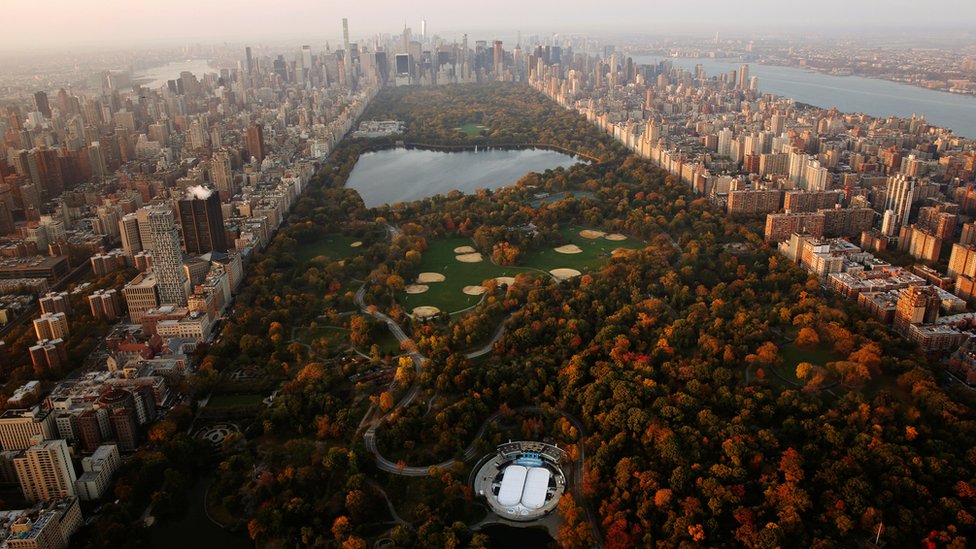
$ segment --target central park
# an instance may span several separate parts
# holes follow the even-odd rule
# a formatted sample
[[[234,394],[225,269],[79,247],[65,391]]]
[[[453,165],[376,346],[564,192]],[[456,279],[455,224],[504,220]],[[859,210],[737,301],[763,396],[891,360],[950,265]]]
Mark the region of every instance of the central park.
[[[186,418],[165,419],[156,445],[133,456],[120,473],[120,485],[136,491],[154,480],[164,487],[151,492],[162,532],[187,528],[183,500],[205,508],[216,534],[271,547],[501,547],[521,543],[570,547],[694,546],[827,547],[868,541],[882,520],[891,539],[909,539],[924,531],[946,540],[974,525],[971,470],[976,460],[976,424],[955,396],[938,387],[923,355],[856,308],[824,292],[812,278],[765,246],[758,221],[733,221],[693,191],[524,84],[495,83],[431,88],[384,88],[362,119],[404,121],[405,134],[371,139],[346,138],[322,165],[268,250],[254,259],[233,313],[189,383],[197,398],[209,400],[194,423],[211,450],[202,456],[165,439],[166,422],[185,428]],[[492,186],[367,204],[347,182],[363,156],[405,145],[433,150],[506,148],[556,151],[579,158]],[[517,524],[495,514],[473,481],[479,462],[513,439],[558,446],[566,485],[557,506],[542,523]]]

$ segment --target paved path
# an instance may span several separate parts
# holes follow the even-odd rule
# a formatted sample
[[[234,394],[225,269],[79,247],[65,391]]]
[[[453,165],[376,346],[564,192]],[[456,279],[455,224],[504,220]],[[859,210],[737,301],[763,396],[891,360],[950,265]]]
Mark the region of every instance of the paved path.
[[[411,526],[410,523],[400,517],[383,487],[374,481],[367,479],[367,483],[381,494],[394,521],[398,524],[405,526]]]
[[[493,350],[494,346],[503,336],[505,332],[505,324],[511,319],[513,315],[509,315],[499,326],[489,342],[484,346],[474,351],[465,354],[464,356],[469,359],[477,358],[485,355],[489,353]]]

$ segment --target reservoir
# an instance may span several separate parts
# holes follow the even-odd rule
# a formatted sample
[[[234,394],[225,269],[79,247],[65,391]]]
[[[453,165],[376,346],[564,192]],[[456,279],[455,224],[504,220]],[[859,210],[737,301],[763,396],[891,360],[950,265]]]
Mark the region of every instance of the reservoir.
[[[202,79],[203,75],[209,73],[219,73],[219,69],[211,67],[208,60],[200,59],[188,60],[168,63],[158,67],[137,71],[133,77],[133,81],[139,83],[148,88],[155,89],[166,85],[168,80],[175,80],[180,78],[180,73],[185,71],[194,74],[198,80]]]
[[[567,168],[581,161],[574,156],[544,149],[493,149],[473,151],[449,152],[415,149],[398,148],[362,154],[351,173],[345,186],[359,192],[367,207],[417,200],[457,190],[467,193],[480,189],[496,189],[513,184],[530,172],[542,172],[560,167]]]
[[[976,138],[976,97],[953,94],[890,81],[852,76],[836,76],[799,68],[748,63],[750,76],[759,76],[759,88],[762,92],[787,97],[799,102],[823,108],[835,107],[845,113],[862,113],[877,117],[895,116],[909,118],[915,113],[925,116],[927,121],[937,126],[951,128],[955,134],[969,138]],[[742,61],[727,59],[668,58],[675,67],[694,72],[696,64],[701,64],[707,76],[719,76],[741,66]],[[655,64],[662,58],[653,56],[634,56],[634,63]]]

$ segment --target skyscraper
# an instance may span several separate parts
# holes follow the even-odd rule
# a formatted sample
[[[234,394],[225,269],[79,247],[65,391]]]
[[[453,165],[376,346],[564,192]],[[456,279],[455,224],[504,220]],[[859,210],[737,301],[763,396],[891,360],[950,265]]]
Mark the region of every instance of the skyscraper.
[[[737,88],[744,90],[749,90],[749,68],[747,64],[744,64],[740,66],[737,79]]]
[[[140,236],[138,219],[136,213],[131,213],[124,216],[119,222],[119,229],[124,253],[130,265],[135,254],[144,249]]]
[[[75,486],[76,476],[66,441],[59,439],[40,442],[24,451],[23,456],[12,460],[23,492],[28,502],[35,502],[75,495]]]
[[[253,124],[248,127],[245,139],[246,148],[249,156],[255,158],[258,163],[261,163],[265,157],[265,152],[263,136],[263,132],[260,125]]]
[[[211,251],[226,252],[227,248],[223,217],[219,198],[217,193],[203,187],[192,187],[188,192],[187,196],[178,202],[178,206],[185,250],[188,255],[201,255]]]
[[[52,114],[48,98],[46,93],[42,91],[39,91],[34,94],[34,100],[37,111],[43,114],[45,118],[51,119]]]
[[[907,226],[909,221],[909,216],[916,192],[916,182],[914,178],[909,178],[902,174],[896,174],[889,177],[887,183],[885,209],[894,211],[897,220],[897,224],[901,226]]]
[[[344,50],[343,63],[346,83],[347,87],[352,88],[352,55],[349,41],[348,22],[346,18],[342,19],[343,32]]]
[[[153,256],[153,269],[157,276],[159,297],[161,303],[185,306],[187,301],[188,282],[182,261],[182,255],[179,236],[172,210],[165,206],[151,206],[144,208],[147,212],[149,236],[152,242]]]
[[[230,154],[228,150],[224,149],[220,149],[214,152],[211,164],[211,180],[214,186],[220,194],[220,199],[226,199],[232,197],[237,191],[234,180]]]
[[[502,75],[504,66],[504,58],[503,41],[496,40],[493,44],[493,55],[494,71],[496,75],[496,79]]]

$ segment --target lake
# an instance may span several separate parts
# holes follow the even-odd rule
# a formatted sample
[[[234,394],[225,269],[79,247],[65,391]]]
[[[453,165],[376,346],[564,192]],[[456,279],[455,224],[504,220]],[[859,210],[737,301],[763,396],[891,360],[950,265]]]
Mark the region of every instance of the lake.
[[[167,81],[179,79],[180,73],[186,71],[190,72],[196,76],[198,80],[202,78],[205,73],[218,73],[219,69],[211,67],[208,60],[198,59],[167,63],[161,66],[134,72],[133,81],[139,83],[148,88],[155,89],[166,85]]]
[[[362,154],[345,185],[359,192],[367,207],[417,200],[457,190],[467,193],[480,189],[496,189],[513,184],[530,172],[541,172],[559,167],[567,168],[579,162],[578,158],[559,152],[535,148],[514,150],[493,149],[473,151],[449,152],[415,149],[398,148]]]
[[[836,107],[842,112],[866,114],[877,117],[896,116],[910,118],[914,112],[925,116],[927,121],[938,126],[950,128],[958,135],[976,139],[976,97],[953,94],[890,81],[853,76],[836,76],[799,68],[748,63],[750,76],[758,76],[760,91],[791,98],[796,101],[824,108]],[[738,60],[722,59],[668,58],[675,66],[691,71],[700,63],[708,76],[717,76],[738,68],[743,63]],[[655,64],[662,58],[654,56],[633,56],[634,63]]]

